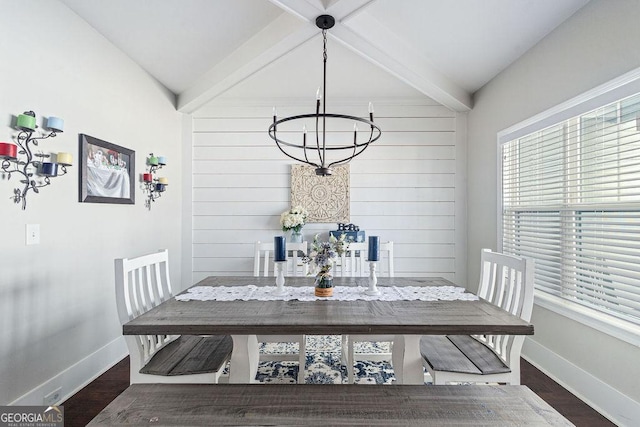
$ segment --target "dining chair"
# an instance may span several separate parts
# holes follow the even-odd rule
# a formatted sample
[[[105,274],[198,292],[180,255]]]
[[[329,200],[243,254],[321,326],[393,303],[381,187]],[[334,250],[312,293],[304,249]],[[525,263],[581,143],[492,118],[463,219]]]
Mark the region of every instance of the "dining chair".
[[[355,380],[354,363],[358,360],[389,361],[392,359],[394,335],[342,335],[342,362],[347,366],[348,383],[352,384]],[[353,243],[349,245],[349,254],[342,257],[342,265],[351,268],[343,271],[343,276],[369,276],[368,247],[368,243]],[[394,258],[393,241],[380,243],[380,260],[378,264],[381,270],[377,270],[377,275],[381,277],[394,277]],[[354,343],[358,342],[389,342],[391,353],[356,353]]]
[[[433,383],[438,385],[450,382],[494,382],[520,385],[520,355],[524,340],[523,335],[448,335],[446,336],[422,336],[420,345],[424,366],[432,377]],[[524,258],[493,252],[488,249],[482,249],[480,280],[478,296],[525,320],[530,321],[533,303],[534,277],[534,263],[532,259]]]
[[[217,383],[232,352],[233,346],[232,338],[228,335],[212,336],[146,335],[132,336],[127,334],[125,338],[130,356],[130,383]],[[169,277],[167,249],[134,258],[125,258],[115,259],[115,279],[116,301],[120,323],[124,324],[153,308],[173,296]]]
[[[256,241],[254,248],[254,277],[264,276],[265,277],[275,276],[275,265],[272,258],[273,256],[274,246],[273,242],[264,242]],[[302,262],[303,257],[307,254],[308,246],[308,242],[305,241],[301,243],[286,243],[287,253],[288,251],[285,275],[294,277],[301,276],[306,276],[308,273],[308,264]]]
[[[259,360],[266,361],[272,361],[276,360],[287,361],[298,361],[299,367],[297,382],[303,385],[306,360],[306,339],[305,335],[258,335],[256,340],[260,343],[298,343],[298,353],[260,353]],[[274,243],[256,241],[255,245],[254,256],[254,276],[275,277],[275,269],[273,259]],[[301,243],[287,243],[286,248],[288,253],[286,265],[285,276],[294,277],[306,275],[308,271],[308,264],[302,262],[302,254],[306,255],[308,248],[308,242],[305,241]]]

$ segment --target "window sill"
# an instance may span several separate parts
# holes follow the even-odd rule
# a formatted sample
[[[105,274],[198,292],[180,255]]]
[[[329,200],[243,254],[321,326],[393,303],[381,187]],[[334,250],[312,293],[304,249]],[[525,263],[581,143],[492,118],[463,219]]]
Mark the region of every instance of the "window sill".
[[[640,327],[631,323],[570,302],[554,296],[535,290],[534,297],[534,303],[539,306],[578,322],[611,336],[640,348]]]

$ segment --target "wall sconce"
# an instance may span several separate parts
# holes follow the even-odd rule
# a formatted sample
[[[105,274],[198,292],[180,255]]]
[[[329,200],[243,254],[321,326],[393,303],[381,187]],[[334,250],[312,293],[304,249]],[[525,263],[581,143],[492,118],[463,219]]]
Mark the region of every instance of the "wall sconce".
[[[162,156],[155,156],[151,152],[147,159],[148,173],[142,174],[142,179],[144,186],[144,191],[147,192],[147,200],[145,201],[145,205],[150,211],[151,207],[151,203],[161,196],[164,191],[165,191],[168,184],[168,179],[164,177],[160,177],[156,178],[155,175],[159,169],[166,165],[166,158]]]
[[[0,169],[6,175],[8,181],[13,173],[21,175],[20,183],[24,184],[24,188],[15,188],[12,197],[15,203],[22,203],[22,209],[26,210],[26,199],[29,189],[38,194],[40,188],[50,185],[50,178],[67,174],[67,166],[72,166],[72,154],[61,152],[54,154],[55,162],[51,154],[33,153],[31,145],[38,146],[39,140],[47,139],[63,132],[64,121],[56,117],[48,117],[45,128],[49,131],[43,131],[40,137],[36,131],[36,114],[32,111],[27,111],[17,117],[16,129],[20,131],[15,138],[17,143],[0,142],[0,157],[2,161]]]

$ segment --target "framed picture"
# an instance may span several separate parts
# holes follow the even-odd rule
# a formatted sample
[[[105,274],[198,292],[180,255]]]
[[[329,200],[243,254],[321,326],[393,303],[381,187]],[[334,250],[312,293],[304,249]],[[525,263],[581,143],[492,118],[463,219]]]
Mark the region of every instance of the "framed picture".
[[[80,183],[79,196],[80,202],[99,203],[134,204],[135,200],[134,182],[135,170],[135,151],[83,134],[80,134]]]

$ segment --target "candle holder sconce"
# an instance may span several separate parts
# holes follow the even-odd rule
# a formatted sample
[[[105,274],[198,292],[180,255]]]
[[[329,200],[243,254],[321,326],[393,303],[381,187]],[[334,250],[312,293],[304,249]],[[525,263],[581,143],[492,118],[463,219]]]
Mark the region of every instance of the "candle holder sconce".
[[[39,141],[53,137],[63,132],[64,121],[56,117],[48,117],[45,126],[47,130],[37,131],[36,116],[33,111],[28,111],[17,116],[16,129],[20,132],[14,136],[16,143],[0,142],[0,170],[7,180],[11,179],[12,173],[21,176],[19,183],[23,184],[23,188],[15,188],[12,198],[14,202],[22,204],[22,209],[26,210],[26,200],[27,194],[31,190],[35,193],[39,193],[39,189],[51,184],[51,178],[67,174],[67,167],[72,165],[72,154],[59,152],[55,156],[55,161],[44,161],[51,158],[51,154],[37,153],[32,152],[32,146],[38,146]]]
[[[161,177],[156,177],[157,171],[166,165],[166,158],[162,156],[155,156],[152,152],[147,159],[148,172],[142,175],[143,189],[147,194],[147,200],[145,201],[145,205],[150,211],[152,202],[161,197],[162,193],[165,191],[168,184],[167,178]]]

